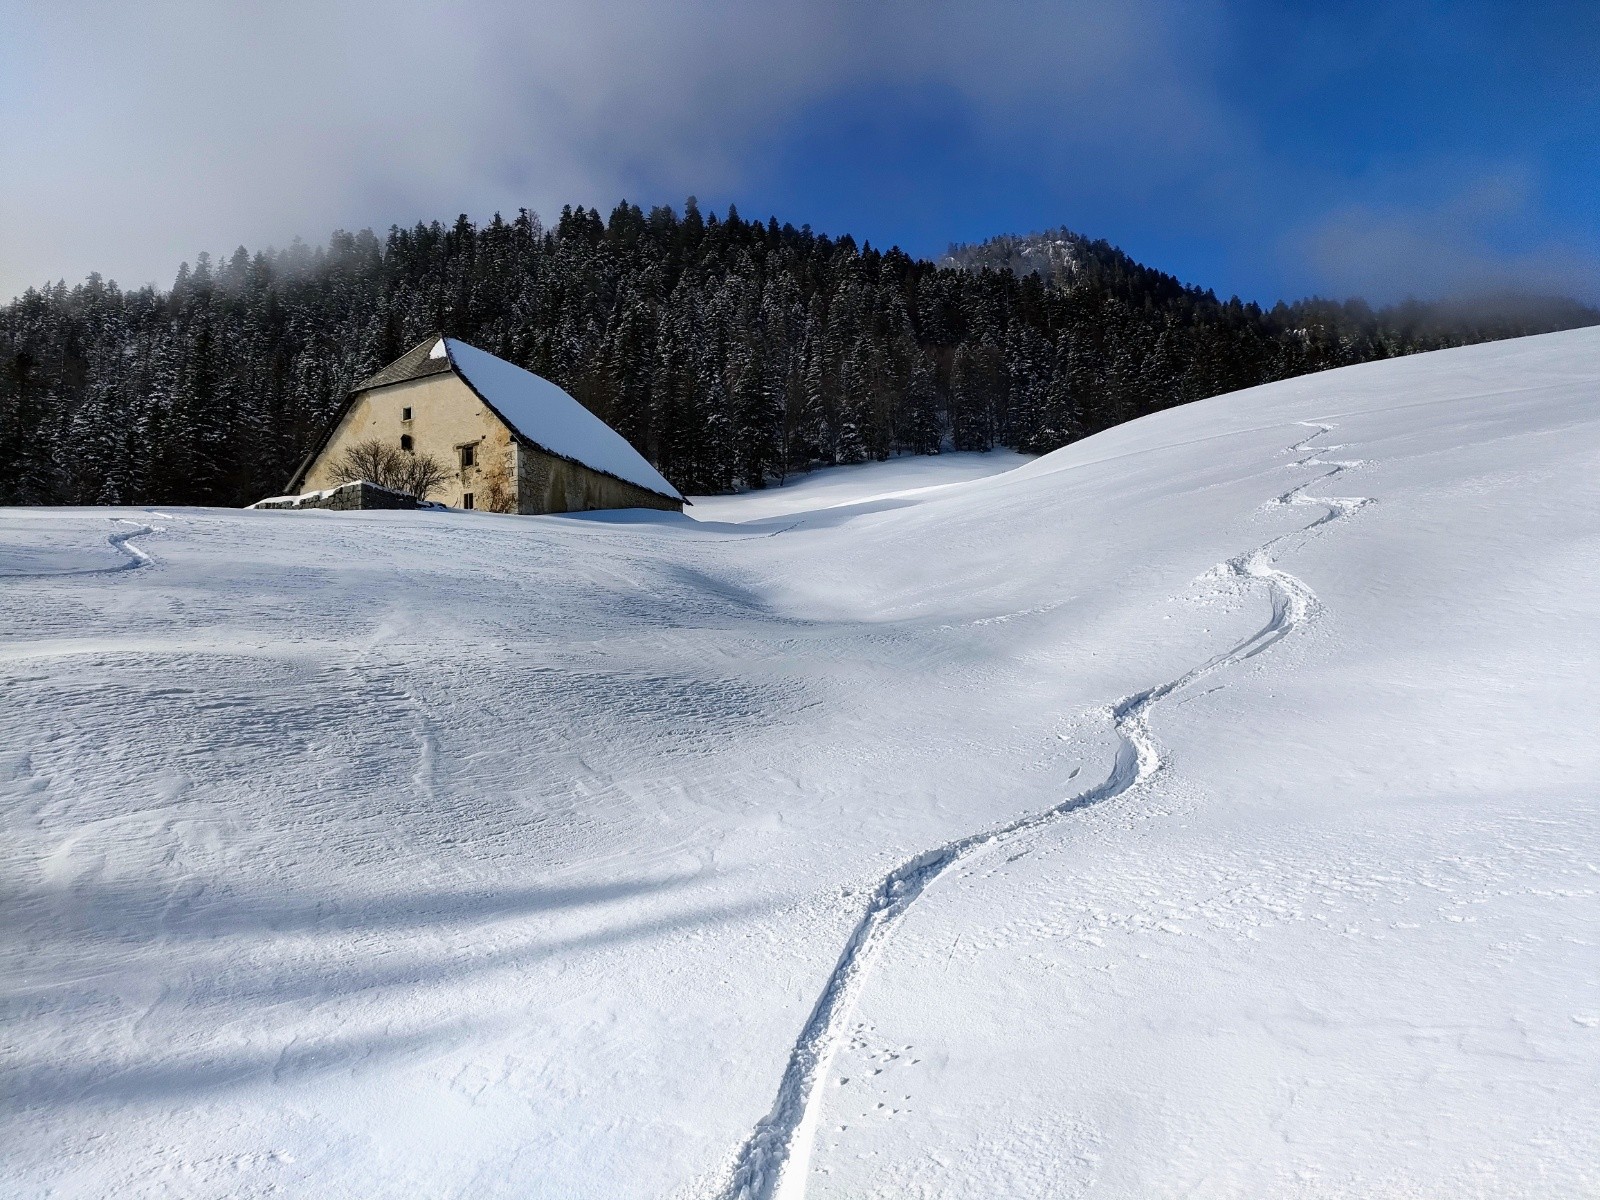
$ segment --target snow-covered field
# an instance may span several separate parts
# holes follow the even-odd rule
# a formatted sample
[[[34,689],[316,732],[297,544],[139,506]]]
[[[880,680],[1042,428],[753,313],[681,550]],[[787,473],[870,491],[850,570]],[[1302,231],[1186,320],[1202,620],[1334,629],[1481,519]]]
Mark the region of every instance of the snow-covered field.
[[[963,458],[852,469],[670,515],[545,519],[459,514],[16,509],[0,514],[0,903],[0,1191],[9,1196],[1014,1197],[1577,1197],[1600,1191],[1600,329],[1362,366],[1219,398],[1135,422],[1001,474]]]
[[[748,522],[776,516],[814,512],[828,508],[872,503],[881,508],[913,498],[924,500],[930,490],[1005,472],[1034,460],[1033,456],[1002,449],[983,453],[969,452],[947,453],[937,457],[907,456],[881,462],[829,468],[793,478],[783,486],[733,495],[692,497],[691,514],[703,522]]]

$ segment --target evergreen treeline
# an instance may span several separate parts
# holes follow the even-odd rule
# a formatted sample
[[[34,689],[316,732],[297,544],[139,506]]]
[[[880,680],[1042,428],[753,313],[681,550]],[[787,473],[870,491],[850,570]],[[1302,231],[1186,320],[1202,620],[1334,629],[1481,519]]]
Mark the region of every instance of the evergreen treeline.
[[[956,250],[943,266],[782,225],[701,213],[692,198],[682,211],[620,204],[610,215],[570,208],[549,231],[528,211],[478,227],[469,221],[333,236],[326,248],[292,247],[183,266],[171,290],[124,291],[100,278],[28,292],[0,311],[0,503],[182,503],[238,505],[278,491],[354,382],[436,331],[461,338],[558,382],[626,436],[686,493],[762,485],[812,465],[1002,445],[1042,453],[1110,425],[1175,404],[1313,370],[1479,340],[1600,321],[1600,313],[1573,305],[1490,318],[1414,304],[1375,312],[1359,302],[1308,301],[1267,310],[1185,286],[1107,246],[1061,232],[1050,269],[1016,273],[1017,238]]]

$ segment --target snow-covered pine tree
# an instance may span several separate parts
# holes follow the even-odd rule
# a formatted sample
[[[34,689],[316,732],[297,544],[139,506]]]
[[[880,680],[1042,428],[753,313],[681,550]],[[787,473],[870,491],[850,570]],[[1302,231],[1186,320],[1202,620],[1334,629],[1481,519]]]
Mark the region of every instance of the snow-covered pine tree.
[[[243,503],[280,488],[355,380],[436,331],[460,337],[549,377],[608,417],[690,490],[723,490],[748,469],[752,447],[768,473],[931,446],[926,367],[931,368],[935,415],[958,449],[1051,444],[1175,402],[1355,361],[1600,321],[1600,312],[1555,302],[1510,315],[1468,314],[1413,303],[1378,312],[1359,302],[1306,301],[1268,311],[1180,284],[1102,244],[1058,233],[1042,249],[1025,239],[961,250],[961,265],[936,265],[781,224],[705,213],[691,201],[681,214],[620,203],[607,219],[590,208],[567,209],[549,230],[530,212],[477,225],[467,219],[339,234],[317,249],[303,244],[182,266],[171,290],[121,290],[99,278],[32,289],[0,309],[0,503],[92,502],[112,493],[88,464],[119,458],[113,489],[123,501]],[[756,328],[767,394],[730,394],[743,375],[736,356]],[[775,460],[736,427],[775,405],[781,415]],[[675,350],[664,351],[664,322],[682,314]],[[1048,278],[1017,278],[1042,263]],[[122,441],[108,450],[107,424]]]
[[[914,454],[936,454],[940,452],[944,438],[943,405],[932,360],[919,349],[913,348],[911,366],[903,415],[901,438],[904,448]]]

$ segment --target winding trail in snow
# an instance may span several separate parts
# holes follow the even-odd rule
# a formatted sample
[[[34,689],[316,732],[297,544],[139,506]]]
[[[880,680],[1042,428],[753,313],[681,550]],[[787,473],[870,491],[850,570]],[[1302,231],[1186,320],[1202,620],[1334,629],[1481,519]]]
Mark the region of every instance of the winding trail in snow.
[[[141,548],[132,543],[133,538],[151,534],[156,531],[150,526],[139,525],[130,530],[111,534],[108,538],[108,543],[126,556],[126,561],[117,567],[107,569],[106,573],[125,570],[132,570],[151,565],[154,561],[150,555]],[[123,521],[122,517],[113,519]]]
[[[1300,422],[1315,431],[1287,448],[1288,454],[1311,449],[1291,467],[1325,466],[1328,470],[1274,498],[1267,506],[1325,506],[1326,512],[1307,525],[1288,531],[1220,564],[1207,574],[1266,583],[1273,599],[1270,617],[1260,628],[1236,644],[1172,680],[1123,698],[1107,710],[1119,743],[1111,771],[1102,782],[1051,807],[936,847],[896,867],[879,881],[795,1043],[771,1110],[741,1147],[715,1200],[803,1200],[825,1083],[849,1018],[869,971],[892,932],[925,889],[954,866],[982,851],[1047,826],[1070,814],[1144,787],[1165,768],[1165,761],[1148,724],[1152,710],[1163,699],[1212,674],[1260,654],[1314,618],[1321,606],[1309,584],[1274,565],[1274,549],[1290,538],[1304,539],[1371,502],[1370,498],[1311,496],[1307,490],[1361,463],[1323,459],[1310,445],[1336,428],[1320,422]]]
[[[105,575],[114,574],[147,566],[154,561],[148,553],[132,543],[132,539],[154,533],[155,528],[145,525],[136,525],[133,529],[112,533],[106,539],[108,544],[125,556],[123,561],[111,567],[51,572],[28,572],[14,573],[0,572],[0,579],[15,580],[29,579],[34,580]],[[109,518],[116,523],[135,524],[123,518]]]

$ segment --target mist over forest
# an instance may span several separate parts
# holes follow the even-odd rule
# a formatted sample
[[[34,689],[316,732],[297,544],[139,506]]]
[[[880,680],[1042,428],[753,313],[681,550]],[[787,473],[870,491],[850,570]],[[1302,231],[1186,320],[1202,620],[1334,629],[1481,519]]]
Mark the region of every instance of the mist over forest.
[[[938,263],[777,222],[701,211],[692,198],[680,209],[619,204],[611,213],[568,207],[549,228],[534,213],[334,235],[323,245],[197,257],[167,289],[125,290],[102,278],[32,289],[0,310],[0,504],[140,503],[242,505],[280,490],[356,381],[434,333],[457,337],[557,382],[620,432],[685,493],[704,494],[764,486],[820,465],[1001,446],[1042,454],[1110,426],[1178,404],[1312,371],[1462,344],[1600,323],[1600,311],[1561,299],[1514,297],[1386,306],[1313,299],[1268,308],[1214,295],[1068,230],[955,247]]]

